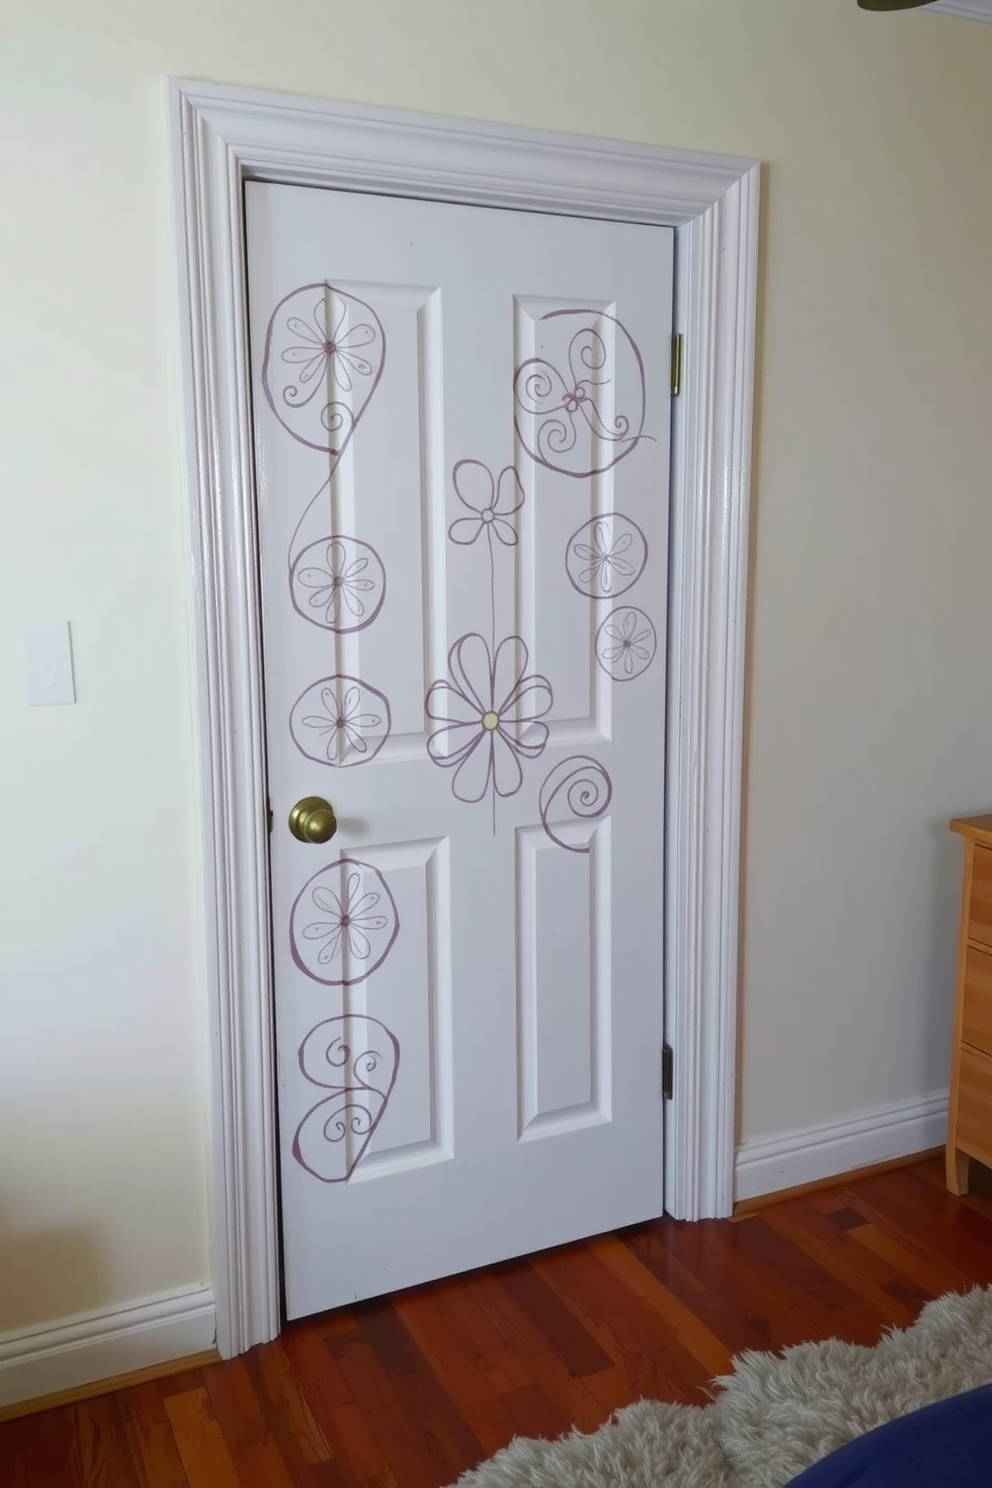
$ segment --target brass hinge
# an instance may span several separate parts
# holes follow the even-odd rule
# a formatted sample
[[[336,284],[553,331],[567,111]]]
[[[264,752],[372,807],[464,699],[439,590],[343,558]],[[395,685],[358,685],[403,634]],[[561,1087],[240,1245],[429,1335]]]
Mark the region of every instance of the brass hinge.
[[[673,1099],[674,1061],[674,1052],[672,1047],[667,1043],[663,1045],[661,1065],[662,1071],[662,1094],[664,1099],[669,1100]]]
[[[671,396],[678,396],[681,391],[682,379],[683,337],[681,333],[674,333],[671,338]]]

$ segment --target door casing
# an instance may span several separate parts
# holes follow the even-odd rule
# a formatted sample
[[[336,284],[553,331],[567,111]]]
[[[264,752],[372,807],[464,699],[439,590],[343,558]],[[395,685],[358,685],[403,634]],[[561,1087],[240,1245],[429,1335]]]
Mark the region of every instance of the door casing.
[[[671,498],[667,738],[658,766],[666,771],[665,1026],[674,1054],[674,1085],[665,1123],[665,1204],[681,1220],[727,1215],[733,1198],[744,659],[757,266],[759,165],[753,160],[533,131],[170,78],[168,100],[174,232],[178,279],[192,636],[196,683],[194,726],[201,842],[202,964],[209,1016],[215,1302],[218,1350],[227,1358],[279,1334],[280,1278],[268,871],[268,830],[242,200],[244,181],[258,179],[671,226],[676,229],[675,321],[684,338],[682,390],[674,402]]]

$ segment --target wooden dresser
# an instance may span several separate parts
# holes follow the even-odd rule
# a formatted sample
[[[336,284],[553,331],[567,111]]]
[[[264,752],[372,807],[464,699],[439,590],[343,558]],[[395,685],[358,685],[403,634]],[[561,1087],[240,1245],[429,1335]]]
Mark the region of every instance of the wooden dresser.
[[[950,828],[964,837],[965,851],[951,1066],[946,1157],[946,1185],[955,1195],[967,1192],[971,1156],[992,1168],[992,814],[952,820]]]

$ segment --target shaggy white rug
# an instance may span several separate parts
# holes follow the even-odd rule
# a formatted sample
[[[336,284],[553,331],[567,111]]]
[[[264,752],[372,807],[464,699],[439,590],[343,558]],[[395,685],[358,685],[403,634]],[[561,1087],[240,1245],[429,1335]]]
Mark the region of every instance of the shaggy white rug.
[[[482,1466],[462,1476],[456,1488],[781,1488],[808,1466],[863,1432],[939,1399],[992,1382],[992,1286],[963,1295],[949,1294],[927,1305],[911,1329],[891,1331],[873,1348],[833,1340],[790,1347],[780,1354],[749,1352],[734,1359],[734,1373],[714,1381],[716,1399],[703,1408],[642,1401],[619,1412],[593,1435],[574,1433],[555,1442],[519,1439]]]

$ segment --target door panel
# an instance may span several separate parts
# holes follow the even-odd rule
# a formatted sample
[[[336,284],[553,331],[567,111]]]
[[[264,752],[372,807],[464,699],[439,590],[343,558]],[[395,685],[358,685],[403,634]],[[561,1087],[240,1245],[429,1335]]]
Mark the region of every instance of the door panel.
[[[246,192],[269,774],[281,1177],[287,1311],[293,1317],[644,1218],[661,1212],[662,871],[672,232],[654,228],[251,183]],[[338,835],[321,846],[293,839],[286,824],[291,805],[305,795],[324,795],[337,811]]]

